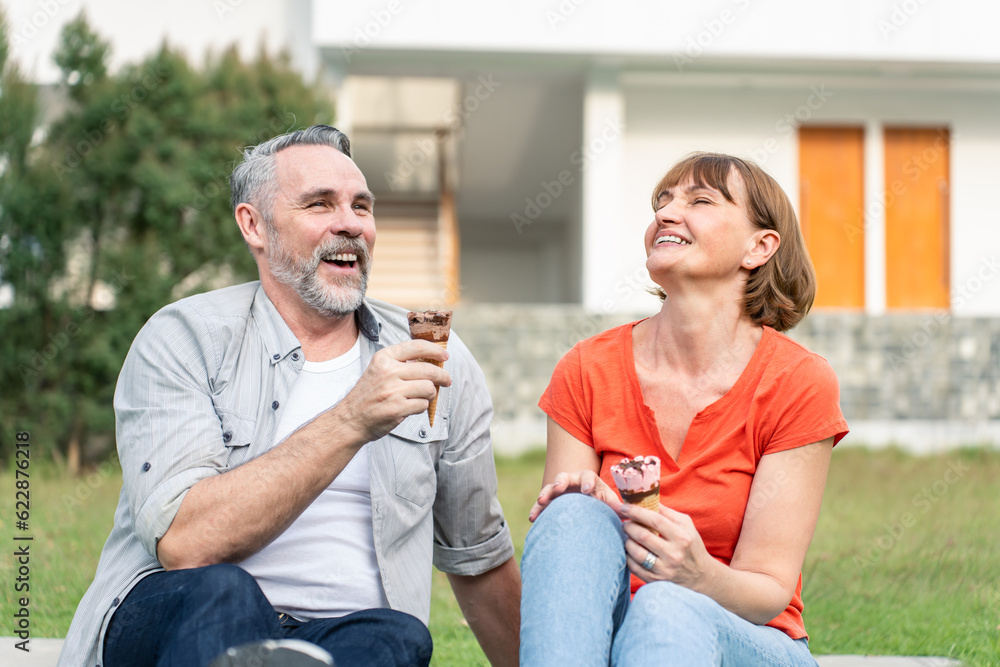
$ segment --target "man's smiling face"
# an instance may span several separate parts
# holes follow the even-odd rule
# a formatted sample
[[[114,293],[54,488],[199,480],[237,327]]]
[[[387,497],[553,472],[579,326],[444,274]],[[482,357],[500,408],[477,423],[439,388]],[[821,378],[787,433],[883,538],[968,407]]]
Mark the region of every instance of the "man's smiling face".
[[[268,242],[264,252],[265,265],[276,280],[293,288],[305,305],[326,316],[342,316],[353,312],[361,305],[366,289],[375,237],[373,210],[374,199],[361,172],[350,158],[330,146],[296,145],[275,154],[277,189],[272,210],[266,225]]]

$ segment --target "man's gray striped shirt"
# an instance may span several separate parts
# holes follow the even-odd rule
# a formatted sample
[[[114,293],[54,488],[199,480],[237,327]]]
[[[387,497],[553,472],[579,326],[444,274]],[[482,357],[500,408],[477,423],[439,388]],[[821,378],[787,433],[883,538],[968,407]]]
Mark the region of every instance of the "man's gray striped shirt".
[[[95,579],[79,605],[59,660],[60,667],[101,665],[105,631],[117,606],[139,579],[163,569],[155,557],[157,540],[167,531],[187,491],[198,481],[225,472],[271,449],[281,409],[305,360],[300,345],[257,281],[183,299],[157,312],[137,335],[123,366],[115,393],[116,438],[124,479],[113,530],[101,555]],[[482,372],[461,340],[453,332],[448,346],[452,387],[441,388],[434,427],[430,427],[426,413],[410,416],[388,435],[370,444],[370,476],[374,543],[384,589],[390,606],[428,622],[432,564],[448,574],[475,575],[496,567],[514,555],[511,538],[496,496],[497,483],[489,429],[493,410]],[[370,298],[356,314],[362,340],[362,363],[365,368],[378,349],[409,339],[405,310]]]

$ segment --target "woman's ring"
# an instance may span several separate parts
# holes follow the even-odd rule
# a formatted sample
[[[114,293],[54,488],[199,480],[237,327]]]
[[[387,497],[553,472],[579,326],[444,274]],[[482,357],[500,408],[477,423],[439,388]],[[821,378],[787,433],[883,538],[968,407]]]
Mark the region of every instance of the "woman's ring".
[[[652,570],[657,560],[657,556],[650,551],[648,551],[646,557],[642,563],[642,567],[647,570]]]

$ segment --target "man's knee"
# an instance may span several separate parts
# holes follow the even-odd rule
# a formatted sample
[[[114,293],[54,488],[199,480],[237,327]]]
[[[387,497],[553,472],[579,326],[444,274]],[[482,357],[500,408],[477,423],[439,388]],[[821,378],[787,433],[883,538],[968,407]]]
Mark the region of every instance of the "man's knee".
[[[302,636],[321,645],[333,654],[337,664],[403,665],[428,665],[433,651],[433,644],[429,630],[419,619],[407,613],[390,609],[370,609],[352,613],[334,625],[336,631],[321,638]]]
[[[186,588],[186,596],[189,601],[195,602],[199,601],[219,607],[232,607],[243,612],[269,604],[266,598],[254,578],[240,567],[230,564],[216,564],[189,570],[172,571],[185,580],[182,585]]]
[[[248,572],[236,565],[225,563],[211,565],[187,570],[193,578],[200,578],[205,584],[223,589],[232,588],[240,588],[256,584],[255,580]],[[182,570],[174,572],[186,572]]]
[[[154,653],[179,650],[183,646],[193,651],[208,650],[204,657],[210,658],[226,648],[256,639],[281,635],[277,616],[251,575],[235,565],[222,564],[200,568],[156,572],[140,580],[116,609],[105,636],[105,655],[117,656],[118,664],[130,664],[137,652]],[[199,642],[195,648],[191,638],[205,628],[211,628],[212,642]]]
[[[407,648],[407,652],[421,665],[429,664],[433,649],[433,641],[429,630],[426,625],[414,616],[393,610],[381,609],[377,612],[391,612],[391,621],[395,634]]]

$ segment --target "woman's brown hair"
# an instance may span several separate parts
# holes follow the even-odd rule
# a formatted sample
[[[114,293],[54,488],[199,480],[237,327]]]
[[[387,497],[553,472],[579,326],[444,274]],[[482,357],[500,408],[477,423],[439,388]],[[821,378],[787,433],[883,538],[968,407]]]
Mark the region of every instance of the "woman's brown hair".
[[[808,313],[815,296],[815,273],[806,249],[797,218],[788,197],[774,179],[752,162],[724,154],[700,152],[688,155],[672,167],[653,190],[652,203],[655,212],[660,193],[690,179],[697,185],[714,188],[733,204],[737,203],[734,197],[732,175],[737,174],[742,182],[748,218],[756,228],[776,231],[780,237],[779,248],[765,264],[752,270],[746,285],[744,300],[744,311],[758,324],[770,326],[779,331],[791,329]],[[666,295],[660,288],[656,292],[663,299]]]

